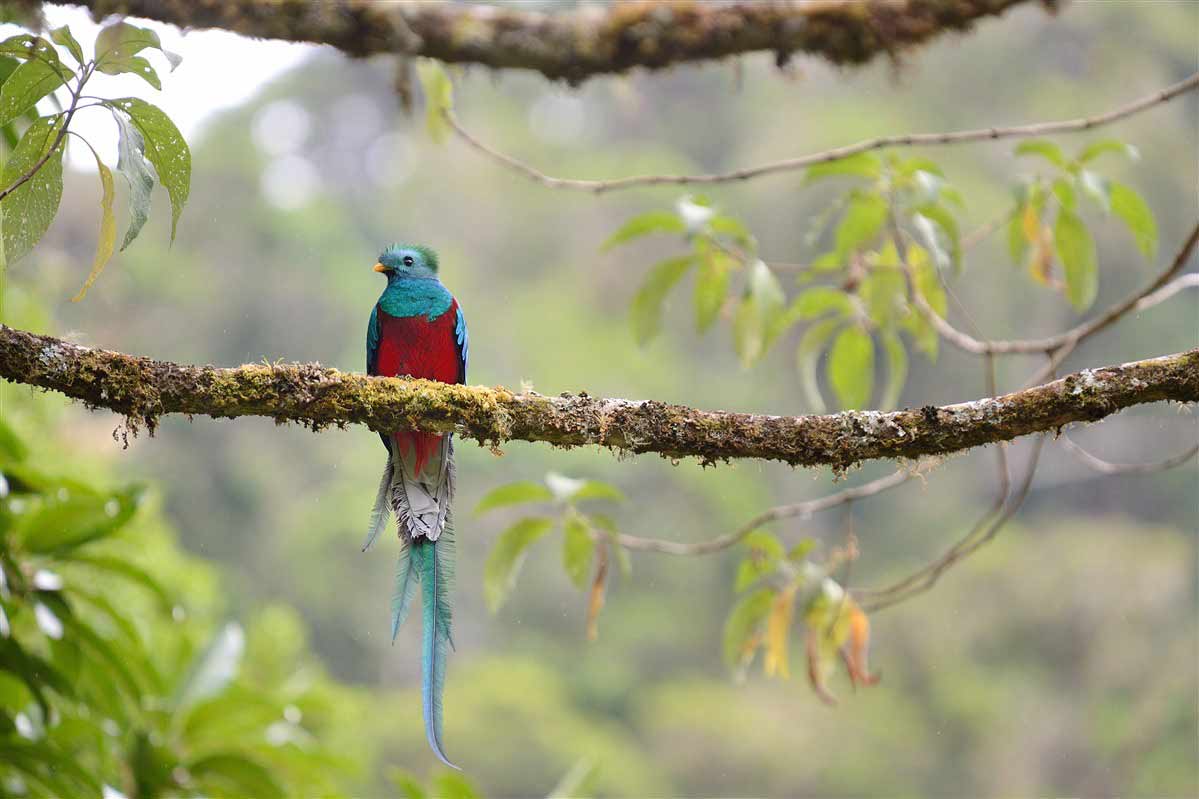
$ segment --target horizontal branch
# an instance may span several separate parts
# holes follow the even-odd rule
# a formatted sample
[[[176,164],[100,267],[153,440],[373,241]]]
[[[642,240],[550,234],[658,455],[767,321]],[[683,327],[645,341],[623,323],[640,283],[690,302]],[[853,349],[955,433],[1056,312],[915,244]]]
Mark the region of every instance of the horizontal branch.
[[[537,71],[548,78],[578,83],[592,76],[623,73],[638,66],[653,69],[762,51],[775,53],[780,64],[795,52],[818,56],[836,64],[860,64],[927,41],[946,32],[967,30],[978,21],[1030,0],[820,0],[816,2],[698,2],[691,0],[651,0],[584,6],[549,14],[524,8],[517,4],[402,3],[350,0],[75,0],[74,4],[88,7],[97,19],[113,13],[144,17],[188,28],[221,28],[254,37],[327,44],[356,57],[385,53],[432,57],[445,62]]]
[[[449,108],[442,111],[448,123],[465,144],[508,169],[547,188],[583,191],[598,194],[641,187],[671,185],[707,185],[743,181],[767,175],[786,173],[872,151],[900,147],[954,145],[974,142],[1033,137],[1086,131],[1124,119],[1199,88],[1199,71],[1189,77],[1154,93],[1103,113],[1087,117],[1014,126],[981,128],[944,132],[905,134],[876,137],[813,153],[719,173],[697,174],[648,174],[609,179],[571,179],[552,176],[485,143],[464,127]]]
[[[541,441],[564,447],[595,445],[636,453],[655,452],[667,457],[696,457],[705,462],[741,458],[778,460],[794,465],[830,465],[839,468],[878,458],[910,458],[947,453],[1061,427],[1072,422],[1096,421],[1129,406],[1158,401],[1199,402],[1199,350],[1081,372],[1060,380],[1010,394],[953,405],[884,413],[871,411],[789,417],[701,410],[659,402],[593,398],[584,393],[552,397],[497,388],[451,385],[426,380],[368,377],[310,364],[258,364],[229,368],[189,366],[90,348],[0,325],[0,378],[56,391],[89,405],[122,413],[133,433],[143,424],[152,432],[160,415],[176,413],[217,417],[264,416],[317,429],[332,425],[363,424],[374,430],[453,431],[484,444],[498,445],[510,440]]]

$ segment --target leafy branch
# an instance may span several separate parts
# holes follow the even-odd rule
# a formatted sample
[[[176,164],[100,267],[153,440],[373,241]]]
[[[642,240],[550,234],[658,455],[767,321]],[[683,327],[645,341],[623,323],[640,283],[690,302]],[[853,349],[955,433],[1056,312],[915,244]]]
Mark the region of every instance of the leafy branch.
[[[76,136],[95,156],[102,189],[100,233],[92,269],[74,301],[82,299],[115,251],[116,223],[113,208],[115,197],[112,172],[89,142],[69,127],[78,111],[89,108],[106,108],[112,115],[120,133],[118,169],[130,186],[130,223],[120,249],[130,246],[149,216],[151,190],[160,181],[170,196],[172,208],[171,241],[190,189],[191,157],[187,145],[170,119],[158,107],[137,98],[102,98],[83,94],[93,74],[136,74],[158,90],[162,83],[150,62],[139,53],[148,49],[158,50],[173,68],[181,62],[179,56],[164,49],[156,32],[119,21],[102,29],[96,37],[94,58],[88,59],[67,26],[51,31],[51,41],[25,33],[0,42],[0,123],[12,148],[0,177],[0,208],[3,212],[4,265],[26,256],[48,228],[57,213],[63,190],[62,161],[68,134]],[[69,102],[64,111],[40,117],[36,104],[63,86],[68,86]],[[78,65],[73,70],[66,65],[56,48],[62,48]],[[20,119],[30,123],[18,138],[15,126]]]

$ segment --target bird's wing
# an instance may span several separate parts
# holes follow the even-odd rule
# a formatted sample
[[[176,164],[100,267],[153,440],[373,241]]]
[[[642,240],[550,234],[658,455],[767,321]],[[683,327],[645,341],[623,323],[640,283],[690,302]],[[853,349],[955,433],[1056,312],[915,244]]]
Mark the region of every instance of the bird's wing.
[[[469,352],[469,338],[465,318],[461,307],[455,299],[456,312],[455,335],[459,356],[459,373],[458,382],[465,384]]]
[[[377,367],[380,333],[378,314],[378,305],[376,304],[372,309],[369,320],[366,337],[366,369],[368,375],[377,375]]]

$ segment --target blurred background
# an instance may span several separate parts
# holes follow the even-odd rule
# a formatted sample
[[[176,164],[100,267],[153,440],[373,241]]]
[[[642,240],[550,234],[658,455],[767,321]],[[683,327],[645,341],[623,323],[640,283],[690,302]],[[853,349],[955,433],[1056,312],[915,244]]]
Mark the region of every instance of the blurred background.
[[[720,657],[738,552],[691,558],[635,553],[630,575],[612,583],[596,642],[584,638],[585,597],[563,576],[556,537],[534,546],[508,605],[492,616],[483,604],[482,568],[493,539],[519,512],[470,515],[479,497],[500,483],[557,472],[617,484],[629,499],[609,509],[622,531],[692,542],[726,532],[772,504],[796,501],[888,473],[891,464],[871,464],[835,485],[828,473],[746,461],[718,467],[510,442],[499,456],[470,442],[459,446],[457,631],[446,691],[446,749],[485,796],[542,796],[582,757],[594,762],[598,795],[941,796],[1079,795],[1198,796],[1199,644],[1196,463],[1148,477],[1099,477],[1050,440],[1027,506],[994,543],[950,572],[933,591],[873,617],[872,661],[883,682],[856,695],[838,674],[839,707],[825,707],[802,679],[733,681]],[[86,275],[96,235],[99,186],[75,157],[58,219],[41,245],[9,270],[3,322],[85,344],[185,363],[228,365],[285,358],[362,372],[365,319],[383,284],[370,267],[392,240],[428,243],[441,253],[443,279],[466,309],[471,333],[470,383],[642,398],[742,411],[805,413],[791,341],[743,370],[724,326],[698,337],[684,291],[675,298],[661,337],[639,349],[630,331],[628,305],[647,268],[675,244],[654,239],[601,254],[600,245],[629,215],[672,205],[681,192],[666,188],[599,196],[552,192],[506,172],[454,140],[434,145],[420,116],[400,112],[391,60],[352,61],[330,50],[154,28],[185,61],[164,83],[163,106],[178,117],[195,155],[192,195],[170,248],[164,195],[140,241],[116,257],[82,303],[68,302]],[[419,717],[419,625],[410,623],[392,647],[387,627],[396,541],[358,551],[385,453],[366,428],[311,433],[261,420],[165,419],[155,436],[120,441],[117,417],[7,383],[0,388],[4,419],[32,445],[39,466],[110,486],[141,479],[151,491],[135,525],[145,566],[176,581],[199,624],[240,623],[248,639],[243,669],[318,685],[326,700],[312,722],[347,794],[390,796],[389,769],[436,772]],[[593,81],[574,91],[526,74],[455,73],[457,113],[483,139],[558,176],[725,170],[885,134],[1032,122],[1099,113],[1186,77],[1199,65],[1199,7],[1187,2],[1072,3],[1057,17],[1031,5],[892,62],[846,70],[800,58],[784,76],[768,57]],[[1098,224],[1101,308],[1150,280],[1199,215],[1198,104],[1193,94],[1105,130],[1140,148],[1142,160],[1108,167],[1145,196],[1160,222],[1160,263],[1148,265],[1119,226]],[[853,507],[861,550],[852,584],[876,586],[918,567],[958,538],[993,498],[993,453],[984,449],[953,458],[921,480]],[[953,288],[991,337],[1050,334],[1078,321],[1067,303],[1010,266],[1002,233],[974,248]],[[768,261],[803,262],[815,255],[803,235],[834,189],[786,174],[711,190],[711,201],[747,221]],[[1196,347],[1197,297],[1186,293],[1087,342],[1065,366],[1070,370]],[[929,151],[966,198],[963,229],[974,229],[1011,205],[1011,187],[1029,167],[1002,141]],[[1072,435],[1113,461],[1151,461],[1182,450],[1199,435],[1193,416],[1163,406],[1139,408]],[[983,375],[976,361],[946,347],[936,365],[916,355],[900,405],[923,406],[983,396]],[[844,513],[780,523],[779,536],[841,541]],[[1019,359],[1001,364],[1000,389],[1017,389],[1037,362]],[[80,12],[49,9],[88,43],[94,30]]]

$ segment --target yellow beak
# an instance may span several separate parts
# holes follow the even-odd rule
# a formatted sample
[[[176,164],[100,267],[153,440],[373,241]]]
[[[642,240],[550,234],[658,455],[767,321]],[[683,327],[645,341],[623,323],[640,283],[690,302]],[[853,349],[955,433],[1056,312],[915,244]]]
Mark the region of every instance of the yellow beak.
[[[376,263],[373,267],[373,271],[380,273],[385,273],[390,270],[381,263]]]

